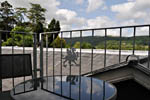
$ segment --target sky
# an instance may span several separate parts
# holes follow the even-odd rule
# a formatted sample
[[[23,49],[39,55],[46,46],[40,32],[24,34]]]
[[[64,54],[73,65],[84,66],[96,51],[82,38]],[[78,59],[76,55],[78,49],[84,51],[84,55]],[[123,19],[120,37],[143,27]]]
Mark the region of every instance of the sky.
[[[150,0],[7,0],[9,3],[13,5],[13,7],[25,7],[29,9],[30,8],[30,4],[28,3],[36,3],[41,5],[42,7],[47,9],[46,14],[46,22],[49,23],[52,18],[54,18],[60,21],[61,29],[62,30],[80,29],[91,28],[97,28],[113,26],[121,26],[130,25],[149,24],[150,22]],[[141,31],[148,30],[146,29],[141,29]],[[1,0],[0,2],[2,2],[6,0]]]

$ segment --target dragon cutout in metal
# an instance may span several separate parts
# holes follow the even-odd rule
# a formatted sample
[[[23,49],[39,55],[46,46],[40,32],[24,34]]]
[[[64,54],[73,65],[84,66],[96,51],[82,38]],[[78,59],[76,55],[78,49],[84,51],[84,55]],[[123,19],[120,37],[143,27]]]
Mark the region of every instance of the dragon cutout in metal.
[[[66,59],[63,61],[63,66],[66,67],[67,66],[66,62],[68,62],[71,67],[73,65],[72,62],[77,66],[79,66],[79,64],[77,64],[78,56],[78,51],[77,53],[75,48],[72,48],[68,49],[67,47],[67,55],[62,59]]]

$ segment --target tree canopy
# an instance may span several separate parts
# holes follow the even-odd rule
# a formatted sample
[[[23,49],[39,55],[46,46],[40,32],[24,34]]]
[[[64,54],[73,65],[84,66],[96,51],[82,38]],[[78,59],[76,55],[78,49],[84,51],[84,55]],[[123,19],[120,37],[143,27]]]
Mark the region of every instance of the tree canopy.
[[[60,31],[61,27],[60,29],[60,25],[59,21],[58,21],[53,18],[49,24],[48,25],[48,30],[49,32]],[[59,33],[53,33],[55,34],[50,34],[48,37],[49,42],[51,45],[52,41],[53,41],[57,38]]]
[[[40,4],[36,4],[30,3],[31,7],[28,12],[28,16],[27,16],[32,24],[32,25],[36,25],[38,22],[43,23],[45,23],[45,15],[46,9],[41,7]]]
[[[41,6],[40,4],[36,4],[30,3],[31,7],[29,9],[21,7],[13,8],[13,4],[12,6],[8,1],[5,1],[1,3],[0,10],[0,29],[3,30],[11,31],[15,26],[25,27],[30,29],[32,31],[36,33],[37,33],[37,39],[39,42],[39,33],[41,33],[45,31],[60,31],[60,26],[59,21],[58,21],[53,18],[50,23],[49,23],[47,27],[45,21],[46,20],[45,15],[46,9],[42,7]],[[4,34],[2,35],[2,39],[6,41],[9,37],[11,37],[10,33],[6,34]],[[51,44],[53,40],[53,36],[49,36],[50,44]],[[56,34],[54,35],[55,39],[57,38],[58,34]]]

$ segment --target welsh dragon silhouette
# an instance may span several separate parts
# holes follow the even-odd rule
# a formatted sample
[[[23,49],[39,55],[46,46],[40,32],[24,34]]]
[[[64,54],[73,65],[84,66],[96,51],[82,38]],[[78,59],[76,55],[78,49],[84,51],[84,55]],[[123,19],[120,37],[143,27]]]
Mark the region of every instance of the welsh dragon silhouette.
[[[66,62],[68,61],[69,65],[74,65],[71,63],[72,61],[75,65],[79,66],[80,65],[75,62],[78,60],[78,51],[77,53],[75,48],[68,49],[67,47],[67,55],[62,59],[65,59],[64,63],[63,61],[63,66],[66,67],[67,66]]]

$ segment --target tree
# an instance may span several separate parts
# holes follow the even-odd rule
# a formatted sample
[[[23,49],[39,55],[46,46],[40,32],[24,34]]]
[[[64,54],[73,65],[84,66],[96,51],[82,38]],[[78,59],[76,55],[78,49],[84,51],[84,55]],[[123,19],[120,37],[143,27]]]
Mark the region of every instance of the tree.
[[[49,32],[60,31],[61,30],[59,21],[57,21],[53,18],[49,24],[48,25],[48,30]],[[51,44],[58,36],[59,32],[57,33],[55,33],[51,35],[49,35],[48,40],[49,40],[49,44]],[[54,37],[54,38],[53,39],[53,37]]]
[[[38,22],[43,23],[45,23],[45,15],[46,9],[41,7],[40,4],[36,4],[30,3],[31,7],[28,12],[28,16],[27,16],[29,19],[32,25],[33,26],[37,24]]]
[[[39,33],[43,32],[44,28],[43,30],[43,25],[45,22],[45,15],[46,9],[41,7],[41,5],[40,4],[36,4],[30,3],[31,7],[28,12],[28,16],[27,17],[29,18],[31,25],[31,26],[33,30],[33,31],[37,33],[37,41],[39,41]]]
[[[0,22],[1,24],[0,25],[0,29],[3,30],[11,30],[16,22],[15,19],[14,15],[14,11],[11,4],[10,4],[6,1],[5,1],[1,3],[0,12],[0,20],[1,18]],[[2,36],[2,40],[3,38],[5,41],[8,36],[8,34],[3,34]]]
[[[25,17],[27,17],[27,9],[25,8],[18,7],[20,8],[15,8],[15,17],[17,22],[17,26],[23,26],[23,24],[25,21]]]
[[[59,36],[52,42],[51,46],[52,46],[56,48],[62,48],[60,47],[64,48],[66,46],[66,42],[63,38],[62,40]]]
[[[35,26],[33,30],[33,31],[37,33],[37,40],[39,43],[39,37],[40,33],[44,32],[43,24],[40,22],[38,22]]]
[[[48,31],[50,32],[55,31],[55,29],[56,19],[55,21],[54,17],[48,25]]]

